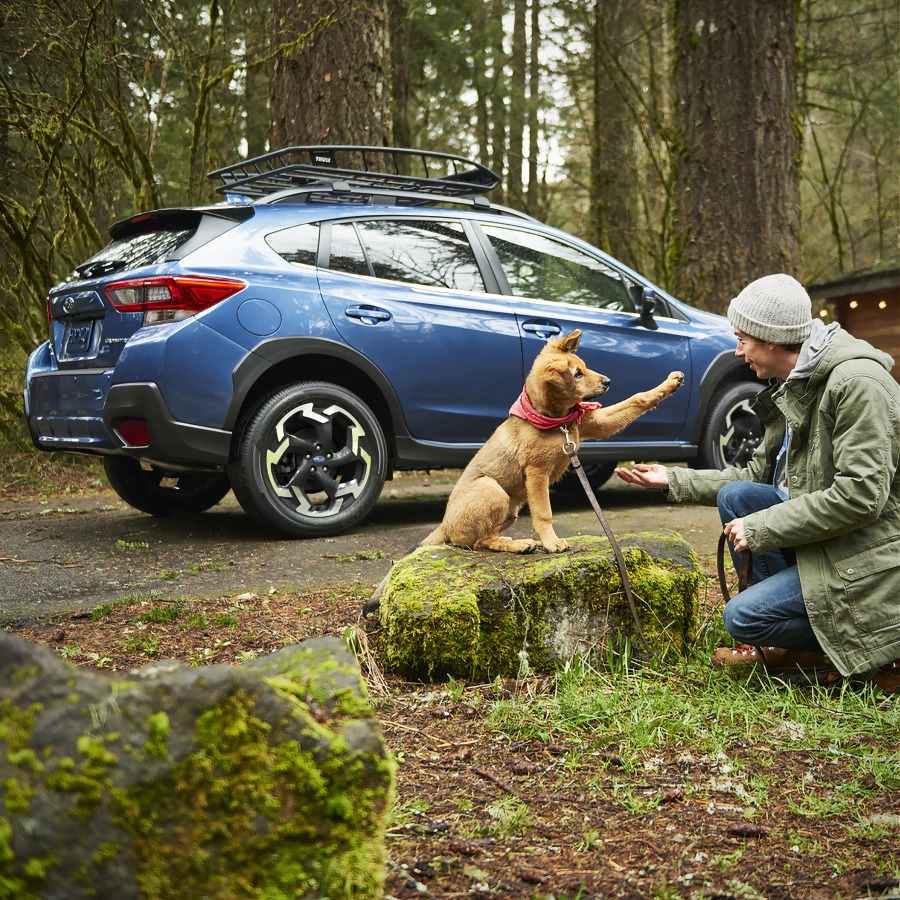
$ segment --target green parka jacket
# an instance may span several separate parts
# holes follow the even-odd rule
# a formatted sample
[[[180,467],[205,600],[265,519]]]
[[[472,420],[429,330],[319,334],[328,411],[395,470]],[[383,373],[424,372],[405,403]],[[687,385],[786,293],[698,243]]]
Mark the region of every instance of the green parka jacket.
[[[786,420],[793,429],[787,464],[789,500],[744,517],[746,540],[752,552],[791,547],[795,550],[802,589],[812,628],[825,652],[843,675],[865,672],[900,658],[900,387],[890,374],[894,360],[865,342],[839,329],[808,379],[791,379],[761,392],[755,402],[755,411],[765,425],[765,436],[747,466],[713,470],[669,469],[669,500],[714,503],[719,489],[727,482],[739,479],[771,484],[776,456],[783,442]]]

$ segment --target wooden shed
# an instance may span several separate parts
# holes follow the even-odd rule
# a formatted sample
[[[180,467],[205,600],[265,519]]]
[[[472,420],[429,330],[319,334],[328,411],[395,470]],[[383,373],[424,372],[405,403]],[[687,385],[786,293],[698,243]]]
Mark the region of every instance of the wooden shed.
[[[894,357],[897,363],[893,371],[894,377],[900,382],[900,266],[887,267],[849,274],[833,280],[809,285],[808,290],[813,300],[827,301],[837,319],[844,328],[855,336],[865,340]]]

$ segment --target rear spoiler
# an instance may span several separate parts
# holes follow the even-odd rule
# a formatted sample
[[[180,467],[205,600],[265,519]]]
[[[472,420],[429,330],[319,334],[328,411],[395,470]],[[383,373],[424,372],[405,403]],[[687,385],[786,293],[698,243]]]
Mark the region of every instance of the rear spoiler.
[[[131,237],[149,231],[191,229],[196,228],[200,221],[206,216],[222,219],[236,224],[245,221],[254,215],[254,209],[248,205],[236,206],[223,204],[204,207],[182,208],[169,208],[140,213],[114,223],[110,228],[110,235],[115,240]]]

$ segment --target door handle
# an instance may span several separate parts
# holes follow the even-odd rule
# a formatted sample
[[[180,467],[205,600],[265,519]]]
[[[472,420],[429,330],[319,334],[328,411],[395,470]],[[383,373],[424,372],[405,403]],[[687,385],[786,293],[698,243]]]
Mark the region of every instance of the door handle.
[[[557,335],[562,331],[558,324],[547,321],[538,321],[533,320],[522,323],[522,330],[529,333],[535,334],[544,339]]]
[[[382,321],[387,321],[391,319],[391,313],[385,310],[376,307],[368,306],[350,306],[345,309],[345,314],[347,317],[359,320],[366,324],[374,325]]]

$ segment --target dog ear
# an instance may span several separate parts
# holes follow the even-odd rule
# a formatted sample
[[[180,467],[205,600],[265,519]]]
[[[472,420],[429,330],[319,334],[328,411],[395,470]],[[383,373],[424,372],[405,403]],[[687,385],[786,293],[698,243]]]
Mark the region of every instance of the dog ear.
[[[582,335],[582,330],[576,329],[568,334],[555,339],[549,343],[561,352],[572,353],[576,350],[580,339]]]

